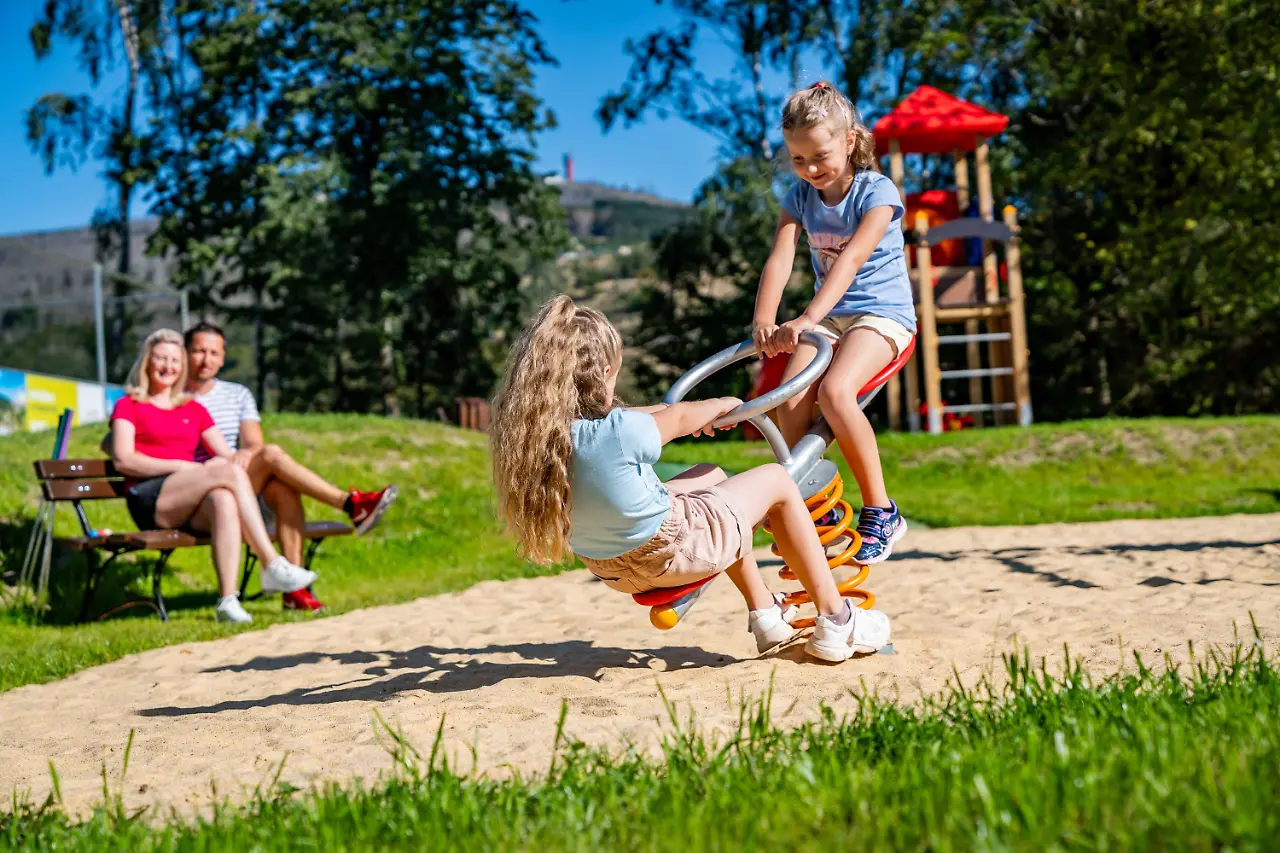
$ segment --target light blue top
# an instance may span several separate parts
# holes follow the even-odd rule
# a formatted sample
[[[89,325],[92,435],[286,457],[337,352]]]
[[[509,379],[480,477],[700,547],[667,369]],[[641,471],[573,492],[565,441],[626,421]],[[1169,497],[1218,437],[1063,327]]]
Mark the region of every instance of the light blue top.
[[[575,421],[571,424],[573,449],[571,528],[570,543],[573,551],[581,556],[599,560],[609,559],[626,553],[648,542],[657,532],[670,508],[670,495],[651,466],[661,457],[662,441],[656,422],[650,414],[619,408],[600,419]]]
[[[816,280],[815,293],[819,290],[828,271],[854,235],[864,216],[876,206],[893,207],[893,217],[884,234],[868,259],[857,272],[855,278],[842,298],[832,310],[830,316],[869,314],[895,320],[911,332],[916,331],[916,317],[904,251],[902,220],[905,210],[896,185],[887,177],[877,172],[864,170],[855,175],[850,191],[835,206],[828,206],[822,199],[821,192],[802,180],[783,198],[782,207],[801,224],[807,236]]]

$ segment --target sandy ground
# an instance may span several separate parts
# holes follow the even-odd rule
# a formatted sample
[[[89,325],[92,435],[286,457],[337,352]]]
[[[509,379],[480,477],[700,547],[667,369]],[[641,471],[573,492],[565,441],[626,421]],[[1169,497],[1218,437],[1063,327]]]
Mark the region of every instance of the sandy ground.
[[[718,580],[676,630],[652,630],[645,610],[578,571],[551,578],[482,583],[464,592],[138,654],[51,684],[24,687],[0,695],[0,790],[26,789],[39,798],[49,792],[49,762],[56,764],[67,809],[80,814],[100,798],[103,760],[117,788],[120,760],[130,729],[137,730],[124,793],[128,805],[155,803],[189,814],[208,808],[213,781],[220,796],[238,799],[269,778],[287,752],[283,778],[303,787],[321,780],[374,780],[393,763],[374,735],[375,711],[425,752],[445,714],[445,744],[462,771],[535,773],[548,767],[562,698],[568,701],[567,733],[591,743],[616,746],[628,741],[650,749],[668,725],[657,687],[704,726],[724,730],[737,721],[738,696],[759,697],[773,675],[775,720],[811,718],[821,701],[847,709],[849,690],[873,689],[907,702],[945,687],[955,666],[967,684],[996,669],[1015,640],[1055,660],[1065,645],[1104,675],[1137,650],[1151,663],[1167,653],[1185,659],[1187,642],[1231,644],[1234,623],[1247,635],[1251,610],[1271,648],[1280,625],[1280,515],[1163,521],[911,531],[889,563],[874,569],[867,585],[894,620],[894,651],[833,666],[810,662],[797,644],[763,660],[756,657],[742,603],[727,580]],[[770,583],[780,588],[775,561],[762,552]]]

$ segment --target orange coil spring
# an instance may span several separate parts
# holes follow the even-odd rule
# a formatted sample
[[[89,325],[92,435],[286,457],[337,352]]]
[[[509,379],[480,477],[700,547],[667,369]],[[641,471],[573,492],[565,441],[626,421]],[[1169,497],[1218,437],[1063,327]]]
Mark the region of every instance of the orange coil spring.
[[[832,481],[818,493],[806,501],[806,505],[815,524],[821,544],[825,548],[842,537],[851,538],[848,546],[836,556],[828,556],[828,566],[833,571],[851,563],[860,548],[862,540],[856,529],[850,529],[854,519],[851,505],[842,499],[844,489],[841,475],[837,472]],[[856,606],[865,609],[873,608],[876,598],[871,592],[857,588],[869,575],[869,566],[861,565],[854,575],[836,586],[841,596],[858,599]],[[798,606],[811,603],[811,597],[804,589],[786,594],[786,603]],[[837,505],[843,514],[840,520],[836,525],[818,525],[818,521]],[[809,628],[815,624],[815,616],[796,618],[790,624],[797,629]],[[786,580],[798,580],[791,568],[784,566],[779,572],[779,578]],[[776,543],[770,548],[775,555],[780,555]]]

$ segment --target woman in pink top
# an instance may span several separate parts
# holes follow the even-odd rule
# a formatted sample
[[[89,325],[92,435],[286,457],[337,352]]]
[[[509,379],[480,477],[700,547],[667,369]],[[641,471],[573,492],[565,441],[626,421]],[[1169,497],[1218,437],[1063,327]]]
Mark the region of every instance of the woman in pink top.
[[[126,477],[126,503],[138,529],[179,528],[210,536],[221,596],[217,609],[217,620],[238,623],[253,621],[237,599],[236,576],[242,528],[249,546],[263,566],[262,585],[264,591],[292,592],[309,586],[316,578],[314,573],[290,563],[275,550],[265,528],[258,501],[244,469],[231,463],[233,453],[205,408],[183,391],[188,363],[181,334],[164,328],[149,335],[126,383],[127,396],[120,399],[113,410],[111,424],[112,457],[116,468]],[[201,442],[213,457],[203,464],[194,461]]]

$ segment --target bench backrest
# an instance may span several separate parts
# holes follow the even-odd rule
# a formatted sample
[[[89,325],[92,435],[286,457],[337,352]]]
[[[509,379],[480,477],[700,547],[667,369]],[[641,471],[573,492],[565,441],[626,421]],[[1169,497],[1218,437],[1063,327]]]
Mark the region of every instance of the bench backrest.
[[[125,487],[123,478],[108,459],[77,459],[49,460],[35,460],[34,467],[37,478],[41,480],[44,497],[50,502],[113,499],[124,497]]]

